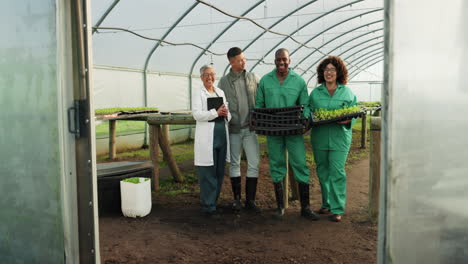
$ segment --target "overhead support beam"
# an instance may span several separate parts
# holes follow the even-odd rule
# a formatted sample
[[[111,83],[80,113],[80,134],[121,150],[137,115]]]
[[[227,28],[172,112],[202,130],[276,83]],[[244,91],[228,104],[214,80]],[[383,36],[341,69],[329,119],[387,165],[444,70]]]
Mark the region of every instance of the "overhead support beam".
[[[209,49],[218,39],[234,25],[241,19],[239,18],[237,18],[234,20],[225,28],[209,43],[205,49]],[[264,0],[260,0],[262,1],[259,1],[242,13],[242,17],[249,13],[259,5],[264,2],[266,1]],[[204,53],[205,52],[201,52],[193,62],[189,72],[189,76],[191,76],[193,74],[193,70],[196,64],[200,58],[201,58]],[[191,86],[191,79],[189,85]]]
[[[340,57],[347,52],[357,47],[361,46],[366,43],[382,37],[381,35],[380,37],[372,38],[370,39],[357,44],[345,51],[337,55],[339,57]],[[357,51],[343,60],[347,61],[346,60],[346,59],[362,51],[372,47],[379,44],[383,44],[385,42],[383,41],[375,43],[374,43],[367,46]],[[302,75],[309,70],[319,62],[325,58],[327,56],[323,56],[317,60],[306,69]],[[316,73],[315,73],[309,78],[310,79],[306,82],[309,83],[311,79],[315,76],[316,76]],[[335,50],[341,47],[342,46],[339,46],[332,50],[330,53]]]
[[[348,68],[348,72],[350,72],[355,69],[357,70],[361,67],[359,65],[364,61],[376,55],[377,54],[382,54],[383,52],[383,47],[382,47],[366,52],[367,53],[361,55],[354,59],[349,61],[350,65]]]
[[[361,2],[364,0],[357,0],[344,5],[338,7],[326,12],[319,16],[313,19],[302,26],[298,28],[288,35],[292,35],[296,33],[302,29],[308,26],[314,22],[345,7],[355,4],[359,2]],[[263,58],[266,56],[274,50],[280,45],[288,39],[290,37],[285,37],[285,38],[275,45],[267,52],[261,57]],[[253,65],[249,71],[253,71],[253,70],[261,61],[259,60]]]
[[[322,31],[316,34],[311,38],[304,43],[307,44],[316,38],[320,36],[326,32],[334,28],[352,20],[357,18],[361,18],[366,15],[374,13],[374,12],[383,11],[383,10],[384,9],[381,8],[363,13],[353,16],[333,25]],[[360,28],[365,26],[369,26],[376,23],[383,22],[383,20],[377,20],[364,25],[358,28]],[[291,56],[300,49],[303,47],[301,46],[291,52]],[[350,32],[345,32],[345,33],[341,35],[344,35]],[[315,49],[314,52],[316,51]]]
[[[379,29],[373,30],[357,36],[345,42],[346,43],[348,43],[357,39],[361,38],[370,34],[372,34],[379,31],[383,31],[383,28],[381,28]],[[315,53],[313,52],[307,56],[305,57],[294,66],[293,69],[295,69],[296,68],[308,58]],[[330,41],[325,43],[321,46],[319,47],[321,48],[329,44],[330,42],[335,40],[337,38],[335,38]],[[337,47],[341,47],[344,45],[342,44]],[[304,74],[305,72],[301,73]]]
[[[374,58],[373,59],[368,61],[361,66],[361,71],[354,71],[348,76],[350,76],[349,79],[351,79],[358,75],[363,70],[367,69],[384,60],[384,54],[381,54],[381,56]]]
[[[120,1],[121,0],[114,0],[114,1],[104,13],[98,21],[94,26],[92,30],[92,34],[94,34],[95,33],[97,29],[96,28],[100,26],[105,19],[113,9]]]
[[[317,0],[312,0],[297,8],[284,16],[283,16],[267,28],[270,29],[272,29],[273,28],[281,22],[295,13],[299,11],[313,3],[319,1]],[[269,31],[265,30],[256,37],[249,43],[243,48],[243,51],[247,50],[250,46],[254,43],[262,36],[268,32]],[[224,70],[223,75],[224,76],[229,68],[230,64],[228,63]]]

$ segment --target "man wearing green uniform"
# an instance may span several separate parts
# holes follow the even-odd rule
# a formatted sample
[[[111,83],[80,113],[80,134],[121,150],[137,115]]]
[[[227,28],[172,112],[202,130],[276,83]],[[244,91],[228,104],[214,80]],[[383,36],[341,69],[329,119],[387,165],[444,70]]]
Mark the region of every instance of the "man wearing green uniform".
[[[320,182],[322,195],[322,206],[318,213],[323,214],[332,213],[330,220],[339,222],[344,212],[346,199],[346,182],[345,165],[352,139],[352,126],[356,120],[355,119],[312,127],[311,132],[311,142],[314,154],[314,158],[317,165],[316,171]],[[314,112],[319,109],[333,110],[356,105],[357,101],[356,97],[349,88],[345,86],[347,82],[348,73],[343,61],[338,57],[330,56],[319,64],[317,70],[318,81],[321,85],[313,90],[310,96],[310,110]]]
[[[310,210],[309,189],[309,180],[310,172],[306,162],[306,157],[304,139],[302,135],[290,135],[288,136],[267,136],[267,143],[270,165],[270,174],[274,183],[275,194],[278,208],[277,212],[277,216],[282,217],[284,213],[283,186],[282,181],[286,174],[286,150],[288,151],[289,157],[289,162],[295,177],[299,184],[300,197],[301,203],[301,216],[314,220],[319,218]],[[275,54],[275,61],[276,69],[262,77],[257,90],[256,103],[256,108],[270,108],[287,107],[300,105],[304,106],[304,116],[309,116],[308,99],[307,86],[303,78],[288,67],[290,63],[289,52],[285,49],[278,49]]]

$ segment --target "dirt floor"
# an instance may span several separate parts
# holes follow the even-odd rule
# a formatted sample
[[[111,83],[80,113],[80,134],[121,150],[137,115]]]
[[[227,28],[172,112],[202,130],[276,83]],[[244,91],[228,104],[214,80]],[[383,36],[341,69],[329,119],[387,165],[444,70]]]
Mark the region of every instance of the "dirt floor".
[[[377,237],[377,225],[369,221],[367,217],[369,161],[367,157],[353,162],[347,172],[347,206],[343,221],[338,223],[328,221],[325,215],[318,221],[309,221],[299,216],[299,201],[291,201],[283,220],[278,220],[273,217],[276,204],[271,180],[268,173],[268,159],[263,156],[261,166],[257,199],[259,205],[263,210],[262,214],[258,215],[242,211],[239,215],[234,213],[229,209],[232,195],[228,176],[226,176],[219,204],[223,211],[219,218],[207,218],[201,215],[197,191],[184,194],[172,195],[154,194],[151,215],[136,219],[123,217],[119,214],[100,215],[100,251],[102,263],[201,263],[205,264],[216,263],[242,264],[265,263],[376,263]],[[320,206],[320,191],[314,169],[310,169],[313,185],[311,192],[311,207],[317,211]],[[193,170],[193,166],[184,166],[183,170]]]

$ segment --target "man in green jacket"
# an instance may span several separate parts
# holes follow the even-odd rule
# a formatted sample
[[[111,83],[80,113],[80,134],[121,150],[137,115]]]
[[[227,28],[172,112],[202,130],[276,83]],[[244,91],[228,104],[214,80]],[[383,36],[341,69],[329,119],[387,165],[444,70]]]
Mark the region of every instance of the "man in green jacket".
[[[229,104],[229,108],[232,118],[229,124],[230,154],[230,158],[231,162],[229,170],[233,194],[234,195],[233,210],[238,212],[241,208],[241,173],[240,166],[242,150],[245,152],[247,159],[246,188],[246,194],[245,209],[259,213],[260,209],[256,206],[255,201],[256,191],[258,178],[259,154],[259,146],[257,136],[254,131],[250,131],[249,126],[249,121],[250,113],[255,104],[255,95],[257,90],[258,78],[252,73],[245,70],[246,59],[241,49],[237,47],[233,47],[228,51],[227,55],[231,68],[228,74],[222,77],[219,82],[218,87],[223,90]]]
[[[275,194],[278,208],[277,212],[277,216],[282,217],[284,213],[283,186],[282,181],[286,174],[286,149],[288,152],[289,158],[289,162],[295,177],[299,184],[299,188],[301,205],[301,216],[313,220],[319,219],[314,212],[310,210],[309,189],[309,180],[310,172],[306,162],[306,154],[303,135],[291,135],[287,136],[267,136],[267,142],[270,164],[270,174],[274,183]],[[275,56],[275,61],[276,69],[262,77],[259,84],[256,99],[256,108],[270,108],[287,107],[300,105],[304,106],[304,116],[309,116],[307,85],[302,77],[289,68],[290,59],[288,50],[281,48],[276,51]]]

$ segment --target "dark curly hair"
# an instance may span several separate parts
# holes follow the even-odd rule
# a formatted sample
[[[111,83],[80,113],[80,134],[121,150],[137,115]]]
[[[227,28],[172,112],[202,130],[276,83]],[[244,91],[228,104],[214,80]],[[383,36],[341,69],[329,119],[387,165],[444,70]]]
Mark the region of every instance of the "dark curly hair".
[[[321,62],[320,63],[317,68],[317,80],[319,84],[325,83],[324,72],[325,69],[328,64],[332,64],[336,69],[337,81],[337,83],[345,85],[346,83],[347,85],[348,77],[348,71],[342,59],[336,56],[329,56]]]

